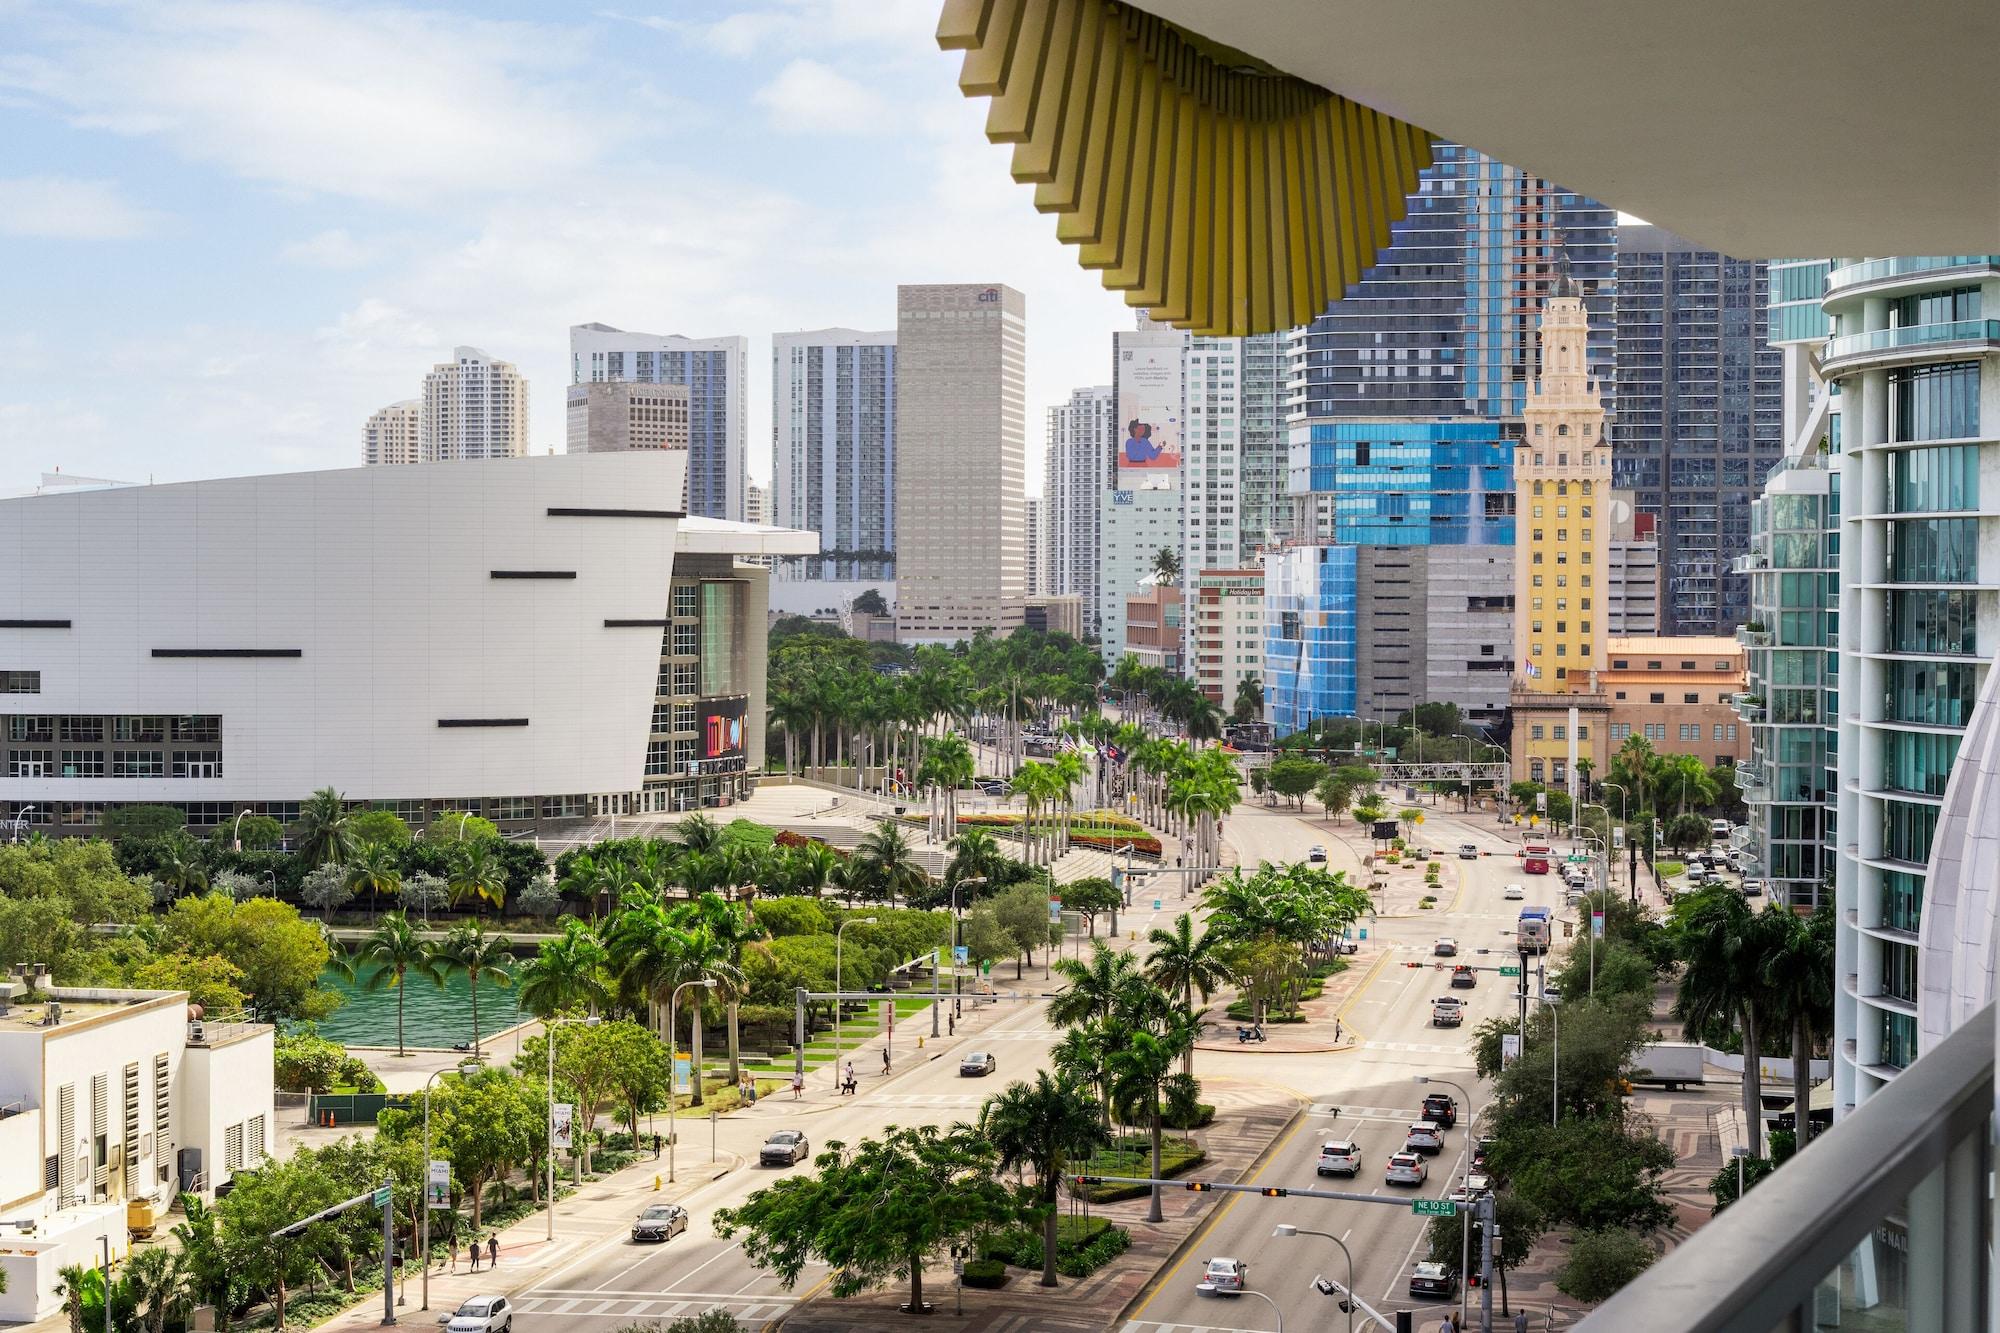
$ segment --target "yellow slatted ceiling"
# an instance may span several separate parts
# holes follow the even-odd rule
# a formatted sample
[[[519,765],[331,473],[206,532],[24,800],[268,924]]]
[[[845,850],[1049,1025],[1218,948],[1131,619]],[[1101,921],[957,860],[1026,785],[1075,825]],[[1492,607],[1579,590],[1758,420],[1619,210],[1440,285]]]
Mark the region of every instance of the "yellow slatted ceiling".
[[[965,52],[959,83],[964,94],[991,98],[986,129],[990,141],[1013,145],[1012,175],[1034,189],[1034,207],[1055,216],[1058,239],[1078,247],[1080,263],[1155,318],[1198,333],[1239,337],[1309,323],[1374,261],[1433,154],[1428,132],[1301,80],[1264,69],[1116,0],[944,0],[937,35],[941,48]]]

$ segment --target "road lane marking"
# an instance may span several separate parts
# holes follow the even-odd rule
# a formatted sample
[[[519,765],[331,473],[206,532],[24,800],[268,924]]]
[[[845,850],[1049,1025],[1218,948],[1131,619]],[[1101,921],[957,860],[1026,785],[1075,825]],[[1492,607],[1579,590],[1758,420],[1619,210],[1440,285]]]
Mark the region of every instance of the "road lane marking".
[[[639,1291],[633,1290],[615,1291],[565,1289],[550,1291],[535,1291],[525,1294],[521,1299],[558,1300],[564,1297],[593,1298],[609,1297],[627,1300],[658,1302],[665,1300],[726,1302],[740,1300],[739,1295],[728,1293],[690,1292],[651,1290]],[[767,1302],[797,1303],[806,1297],[771,1294],[763,1294],[752,1299]]]
[[[1178,1258],[1165,1276],[1157,1279],[1131,1314],[1134,1319],[1146,1309],[1157,1294],[1171,1284],[1195,1252],[1197,1242],[1215,1228],[1243,1195],[1231,1192],[1189,1235]],[[1253,1184],[1282,1156],[1285,1148],[1308,1124],[1308,1117],[1298,1116],[1281,1136],[1264,1150],[1253,1172],[1239,1183]]]

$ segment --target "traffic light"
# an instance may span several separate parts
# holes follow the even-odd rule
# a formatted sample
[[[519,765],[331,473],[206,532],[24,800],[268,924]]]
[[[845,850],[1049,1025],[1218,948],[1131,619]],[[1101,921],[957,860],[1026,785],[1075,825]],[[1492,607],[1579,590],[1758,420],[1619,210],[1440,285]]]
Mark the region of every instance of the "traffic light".
[[[1208,1182],[1202,1181],[1190,1181],[1186,1183],[1185,1188],[1191,1192],[1209,1192],[1212,1187]]]
[[[1277,1198],[1288,1197],[1289,1190],[1282,1187],[1264,1187],[1259,1192],[1262,1196]]]

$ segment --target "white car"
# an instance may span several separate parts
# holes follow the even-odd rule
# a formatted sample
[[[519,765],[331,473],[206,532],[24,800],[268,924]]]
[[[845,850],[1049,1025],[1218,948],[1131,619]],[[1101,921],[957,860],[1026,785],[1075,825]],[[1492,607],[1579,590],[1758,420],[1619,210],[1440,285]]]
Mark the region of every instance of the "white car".
[[[1503,895],[1505,900],[1512,901],[1525,900],[1525,887],[1518,883],[1510,883],[1505,886]]]
[[[439,1323],[446,1327],[448,1333],[511,1333],[513,1309],[507,1297],[497,1295],[474,1296],[461,1304],[456,1311],[440,1317]]]
[[[1762,896],[1766,889],[1766,882],[1760,879],[1748,878],[1742,882],[1742,892],[1747,897],[1755,897]]]
[[[1401,1184],[1420,1186],[1425,1184],[1427,1176],[1427,1164],[1422,1156],[1409,1152],[1398,1152],[1388,1159],[1385,1174],[1385,1183],[1390,1185]]]
[[[1247,1264],[1237,1259],[1228,1257],[1216,1257],[1208,1261],[1200,1287],[1213,1291],[1241,1292],[1245,1289],[1247,1278]]]
[[[1351,1140],[1327,1141],[1323,1144],[1318,1158],[1316,1172],[1320,1176],[1335,1175],[1354,1176],[1358,1173],[1361,1162],[1360,1148]]]
[[[1407,1131],[1404,1152],[1434,1154],[1441,1152],[1443,1147],[1442,1132],[1437,1124],[1426,1119],[1411,1123]]]

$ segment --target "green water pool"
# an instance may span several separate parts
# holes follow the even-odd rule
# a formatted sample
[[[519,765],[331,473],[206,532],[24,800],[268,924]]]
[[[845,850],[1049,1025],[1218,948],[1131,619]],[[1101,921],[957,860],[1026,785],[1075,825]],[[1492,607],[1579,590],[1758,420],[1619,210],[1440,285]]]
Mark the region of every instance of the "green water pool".
[[[441,988],[421,979],[406,979],[407,993],[404,997],[404,1041],[409,1046],[444,1047],[471,1041],[473,1033],[470,984],[462,974],[452,974]],[[366,986],[367,968],[356,982],[347,982],[329,969],[320,978],[321,985],[344,996],[344,1003],[320,1025],[321,1035],[348,1045],[395,1047],[397,991],[393,986],[371,991]],[[482,1040],[524,1018],[517,1006],[516,990],[482,978],[479,999],[479,1024]]]

